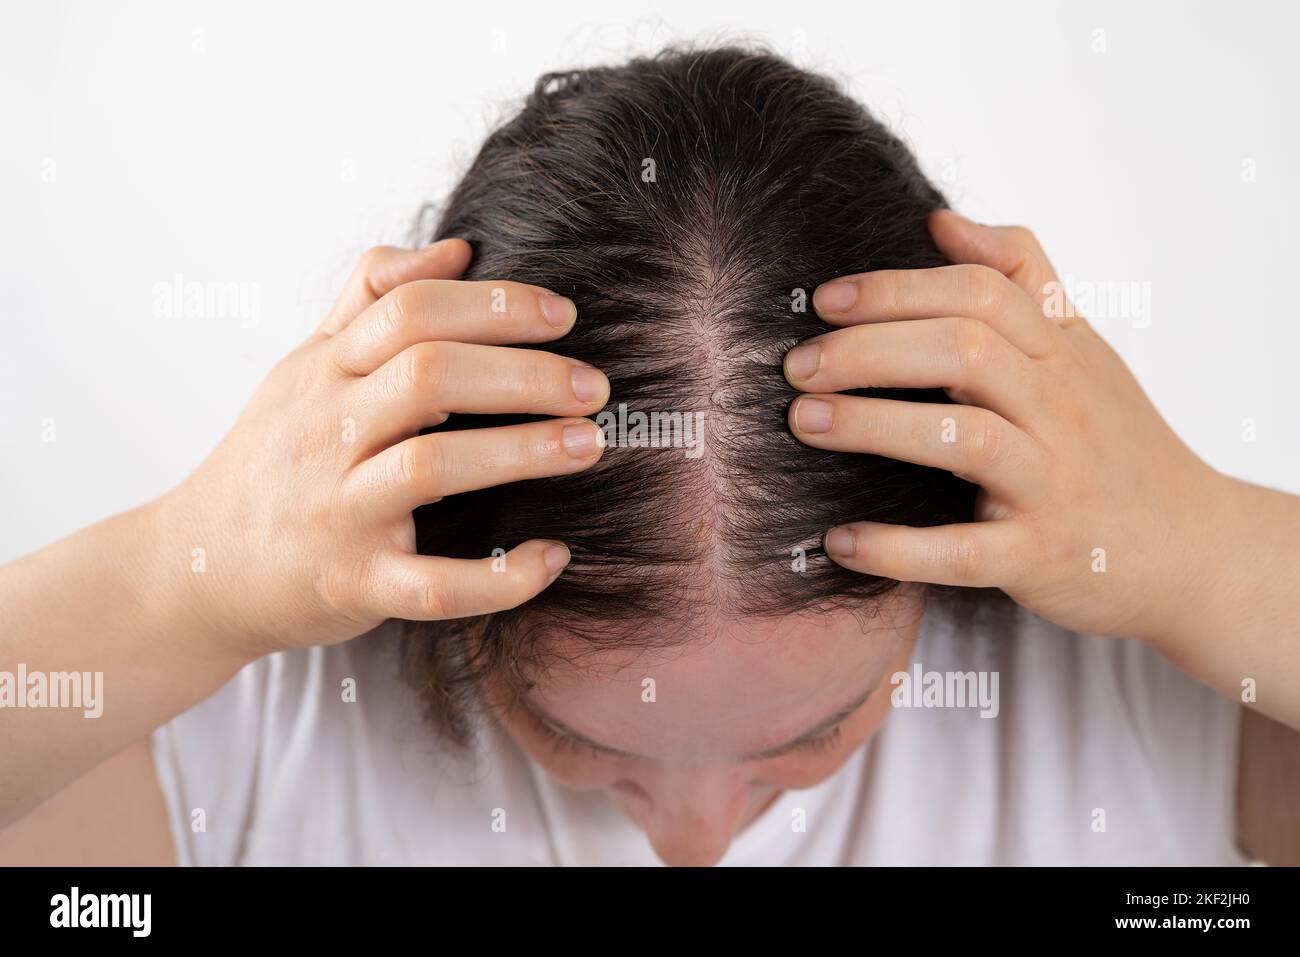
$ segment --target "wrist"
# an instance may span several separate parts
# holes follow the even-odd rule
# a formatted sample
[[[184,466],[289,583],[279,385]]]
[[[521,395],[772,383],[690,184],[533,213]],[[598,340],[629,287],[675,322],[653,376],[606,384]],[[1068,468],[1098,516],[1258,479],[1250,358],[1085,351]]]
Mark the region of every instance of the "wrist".
[[[1194,479],[1184,512],[1175,518],[1164,557],[1158,559],[1169,574],[1168,583],[1138,638],[1176,659],[1179,649],[1206,631],[1218,628],[1218,607],[1224,595],[1235,591],[1234,579],[1242,570],[1244,543],[1249,537],[1250,511],[1249,496],[1253,487],[1205,465]]]
[[[222,588],[230,583],[210,565],[209,549],[212,545],[196,528],[194,511],[189,508],[178,490],[173,490],[139,509],[140,537],[145,553],[143,559],[151,570],[146,579],[155,583],[157,604],[165,617],[167,631],[187,653],[197,655],[237,670],[264,654],[252,642],[243,640],[243,630],[232,610],[240,607],[239,596],[221,595]]]

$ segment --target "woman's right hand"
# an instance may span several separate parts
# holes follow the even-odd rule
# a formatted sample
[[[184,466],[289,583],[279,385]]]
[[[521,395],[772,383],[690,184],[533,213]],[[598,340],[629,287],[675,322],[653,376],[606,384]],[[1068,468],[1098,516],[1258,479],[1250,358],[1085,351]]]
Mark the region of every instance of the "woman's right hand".
[[[180,561],[190,562],[194,611],[208,631],[245,658],[298,646],[339,642],[366,632],[388,618],[427,620],[471,616],[514,607],[546,588],[569,560],[564,544],[537,540],[521,543],[500,559],[457,560],[416,555],[412,509],[448,495],[509,482],[581,471],[600,459],[602,432],[588,417],[606,404],[610,385],[602,373],[582,363],[539,350],[506,348],[507,343],[541,343],[564,336],[577,317],[573,302],[537,287],[504,281],[458,282],[472,255],[467,243],[452,238],[419,251],[379,248],[366,253],[321,329],[274,367],[232,429],[190,478],[157,502],[160,531]],[[419,429],[444,422],[449,413],[531,413],[565,417],[526,424],[419,436]]]

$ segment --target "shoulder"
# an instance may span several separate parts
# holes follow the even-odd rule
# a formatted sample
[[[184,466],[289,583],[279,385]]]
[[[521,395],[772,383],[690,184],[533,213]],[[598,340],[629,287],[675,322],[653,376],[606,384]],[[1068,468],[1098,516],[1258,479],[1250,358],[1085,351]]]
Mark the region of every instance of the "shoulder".
[[[997,697],[990,717],[958,707],[891,715],[887,729],[908,752],[923,749],[969,777],[966,793],[955,795],[973,828],[981,821],[1004,837],[996,852],[1008,863],[1236,863],[1233,819],[1239,706],[1189,677],[1151,649],[1136,642],[1075,633],[1040,618],[1004,599],[942,601],[927,610],[912,662],[941,675],[972,675]]]
[[[545,810],[538,803],[535,773],[515,743],[489,722],[472,748],[458,749],[427,720],[423,697],[401,677],[400,623],[394,622],[343,645],[280,653],[251,665],[214,696],[154,734],[154,749],[181,864],[355,865],[503,864],[548,861],[551,856]],[[506,811],[510,816],[511,841],[499,839]]]
[[[402,682],[398,670],[396,623],[391,623],[341,645],[307,648],[273,654],[248,665],[213,695],[152,734],[153,757],[167,806],[180,864],[294,863],[354,863],[364,857],[363,835],[346,826],[348,816],[368,811],[391,768],[418,750],[426,766],[438,760],[439,739],[424,722],[417,695]]]

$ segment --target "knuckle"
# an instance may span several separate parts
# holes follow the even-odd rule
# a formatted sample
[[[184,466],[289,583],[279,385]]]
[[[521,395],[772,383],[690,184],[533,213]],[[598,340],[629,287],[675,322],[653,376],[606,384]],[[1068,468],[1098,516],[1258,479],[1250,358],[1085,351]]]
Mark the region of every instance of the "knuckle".
[[[964,378],[968,378],[988,370],[995,358],[997,344],[993,331],[983,322],[966,318],[953,318],[949,324],[950,346],[954,365],[959,375]]]
[[[1031,229],[1022,225],[1014,225],[1006,228],[1008,228],[1008,233],[1014,244],[1023,249],[1032,250],[1038,248],[1038,241],[1036,236]]]
[[[392,453],[390,468],[390,484],[399,488],[407,487],[412,484],[414,478],[419,472],[420,466],[417,460],[420,456],[416,449],[418,442],[408,441],[395,447]]]
[[[385,305],[382,315],[385,324],[390,331],[403,328],[414,321],[414,317],[418,314],[422,294],[419,287],[414,284],[408,283],[399,286],[384,295],[382,299]]]
[[[568,368],[568,364],[556,362],[548,355],[530,350],[514,350],[519,354],[512,357],[503,385],[515,394],[519,400],[526,408],[520,408],[521,412],[533,412],[549,398],[562,394],[556,389]]]
[[[976,264],[964,266],[969,300],[974,311],[979,315],[998,313],[1004,308],[1007,300],[1007,280],[1003,275],[990,267]]]
[[[450,587],[447,581],[432,580],[425,583],[420,598],[420,605],[425,616],[431,620],[443,620],[454,617],[455,600],[450,593]]]
[[[373,276],[382,266],[392,253],[394,247],[383,245],[368,248],[362,255],[358,262],[358,267],[361,274],[367,277]]]
[[[407,349],[401,375],[403,391],[411,391],[423,394],[435,394],[443,391],[447,384],[449,376],[448,349],[442,342],[421,342]]]
[[[952,570],[956,578],[962,581],[978,580],[984,561],[983,549],[975,537],[968,534],[958,534],[943,543],[940,549],[941,554],[940,559],[944,565]]]
[[[413,439],[403,443],[396,448],[393,465],[394,479],[399,487],[414,488],[437,482],[444,474],[445,464],[443,460],[441,443],[434,440]]]
[[[982,470],[1001,464],[1007,455],[1008,446],[1004,432],[999,422],[992,415],[978,415],[966,430],[966,440],[963,444],[963,463],[968,470]]]

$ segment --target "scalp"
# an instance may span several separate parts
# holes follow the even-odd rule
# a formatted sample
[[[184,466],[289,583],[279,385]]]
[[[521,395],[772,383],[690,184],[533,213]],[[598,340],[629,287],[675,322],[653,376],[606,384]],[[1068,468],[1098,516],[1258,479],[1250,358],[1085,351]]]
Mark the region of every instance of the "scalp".
[[[677,449],[612,448],[587,472],[455,496],[416,512],[420,551],[475,558],[537,536],[565,541],[574,559],[558,581],[523,608],[478,622],[420,626],[410,668],[434,696],[445,693],[456,636],[479,634],[483,667],[514,666],[539,654],[527,637],[559,626],[596,646],[638,642],[648,620],[679,622],[679,627],[653,630],[687,636],[705,631],[706,616],[778,616],[801,610],[861,604],[898,584],[846,571],[823,555],[820,538],[831,524],[860,519],[926,526],[969,518],[975,489],[947,473],[872,456],[832,452],[804,447],[788,430],[785,413],[796,394],[783,377],[781,357],[796,342],[827,330],[811,309],[811,292],[821,281],[860,271],[945,265],[926,229],[925,216],[944,202],[898,139],[833,84],[766,52],[734,47],[708,50],[675,49],[625,65],[543,76],[517,115],[490,136],[424,241],[460,235],[476,252],[467,279],[508,279],[544,286],[575,300],[579,317],[572,332],[546,349],[597,365],[611,380],[610,408],[705,413],[705,452],[693,460]],[[948,401],[942,392],[867,391],[871,394]],[[454,415],[441,429],[496,424]],[[469,680],[476,667],[467,653],[460,673]]]

